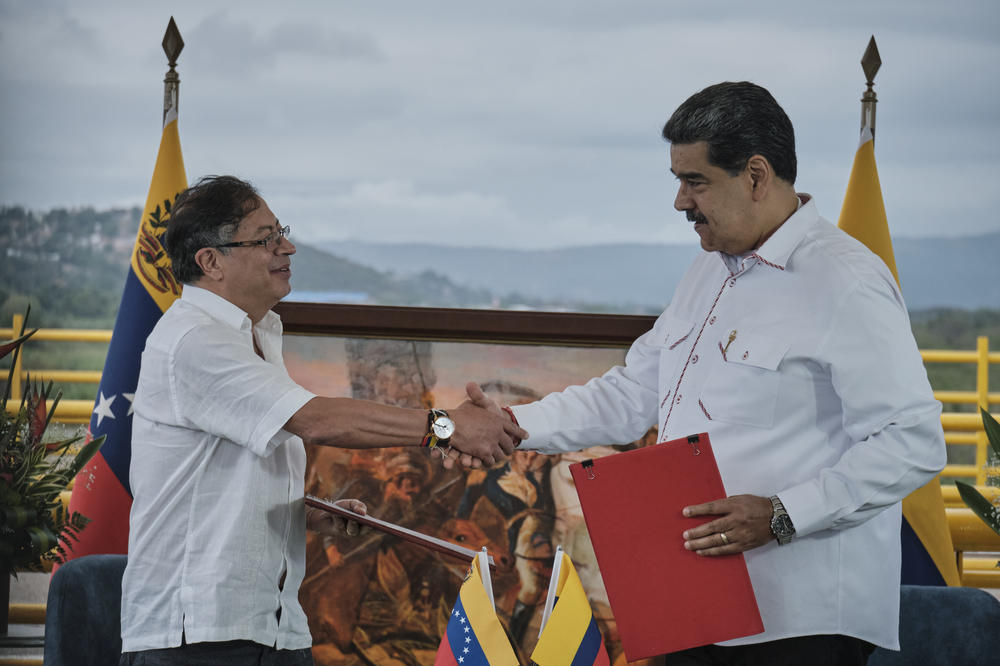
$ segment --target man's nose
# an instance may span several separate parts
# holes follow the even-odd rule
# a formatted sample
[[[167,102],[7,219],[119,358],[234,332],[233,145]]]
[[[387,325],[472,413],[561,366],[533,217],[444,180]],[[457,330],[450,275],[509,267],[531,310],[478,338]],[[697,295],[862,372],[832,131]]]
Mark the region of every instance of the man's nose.
[[[282,236],[278,245],[277,246],[277,250],[284,255],[290,255],[295,254],[297,250],[296,247],[287,236]]]
[[[677,211],[683,211],[688,210],[694,207],[686,185],[682,184],[678,188],[677,194],[674,202],[674,206]]]

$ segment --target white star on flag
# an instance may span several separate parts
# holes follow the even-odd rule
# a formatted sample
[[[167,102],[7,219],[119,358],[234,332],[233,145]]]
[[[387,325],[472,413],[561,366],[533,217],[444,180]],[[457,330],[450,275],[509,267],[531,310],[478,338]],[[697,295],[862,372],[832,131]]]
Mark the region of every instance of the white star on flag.
[[[135,393],[122,393],[122,396],[129,401],[130,405],[126,416],[130,416],[134,413],[133,406]]]
[[[115,395],[105,398],[103,392],[100,392],[99,402],[92,412],[98,416],[97,424],[99,427],[104,417],[112,419],[116,418],[111,410],[111,406],[117,396]]]

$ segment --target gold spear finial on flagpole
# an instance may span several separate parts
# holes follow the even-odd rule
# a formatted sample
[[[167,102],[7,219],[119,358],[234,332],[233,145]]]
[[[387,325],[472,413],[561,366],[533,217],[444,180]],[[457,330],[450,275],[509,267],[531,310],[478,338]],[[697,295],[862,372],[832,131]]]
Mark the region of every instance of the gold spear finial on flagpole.
[[[867,89],[861,98],[862,106],[861,128],[869,127],[874,137],[875,128],[877,96],[873,89],[874,79],[882,63],[874,37],[872,36],[860,62],[866,78]]]
[[[166,124],[168,114],[172,111],[176,114],[178,108],[179,94],[179,76],[175,69],[178,57],[184,47],[184,43],[173,17],[171,17],[161,45],[168,59],[169,69],[164,80],[164,107],[163,114],[164,124]]]

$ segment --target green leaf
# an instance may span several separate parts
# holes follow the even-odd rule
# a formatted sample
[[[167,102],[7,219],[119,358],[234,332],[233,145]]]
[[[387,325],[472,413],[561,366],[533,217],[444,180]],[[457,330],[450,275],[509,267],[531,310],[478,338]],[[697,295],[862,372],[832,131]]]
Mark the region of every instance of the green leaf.
[[[0,509],[0,525],[13,529],[23,527],[36,521],[37,517],[37,512],[31,508],[20,506],[11,506]]]
[[[970,484],[962,481],[956,481],[955,483],[959,493],[966,505],[990,527],[1000,536],[1000,511],[986,498]]]
[[[69,466],[67,471],[71,471],[71,478],[76,476],[80,471],[93,457],[98,451],[106,439],[106,435],[102,435],[83,446]]]
[[[987,410],[980,407],[981,414],[985,431],[987,435],[990,444],[996,455],[1000,456],[1000,425]]]
[[[38,329],[33,329],[33,330],[14,339],[0,343],[0,358],[5,357],[8,353],[21,345],[38,331]]]
[[[34,526],[26,528],[31,542],[33,550],[38,556],[52,549],[58,542],[57,538],[46,525]]]

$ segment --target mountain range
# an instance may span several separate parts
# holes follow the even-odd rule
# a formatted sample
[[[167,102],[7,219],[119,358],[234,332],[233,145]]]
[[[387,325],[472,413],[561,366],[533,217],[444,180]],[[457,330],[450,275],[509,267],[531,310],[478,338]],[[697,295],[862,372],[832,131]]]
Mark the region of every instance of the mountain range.
[[[313,244],[317,249],[399,277],[432,271],[465,288],[489,290],[495,295],[534,301],[611,304],[621,307],[619,311],[658,310],[666,305],[678,280],[701,248],[695,244],[625,244],[573,247],[551,250],[524,250],[395,243],[378,243],[354,240]],[[965,309],[1000,308],[1000,232],[955,238],[894,238],[894,251],[904,297],[910,310],[944,307]]]

